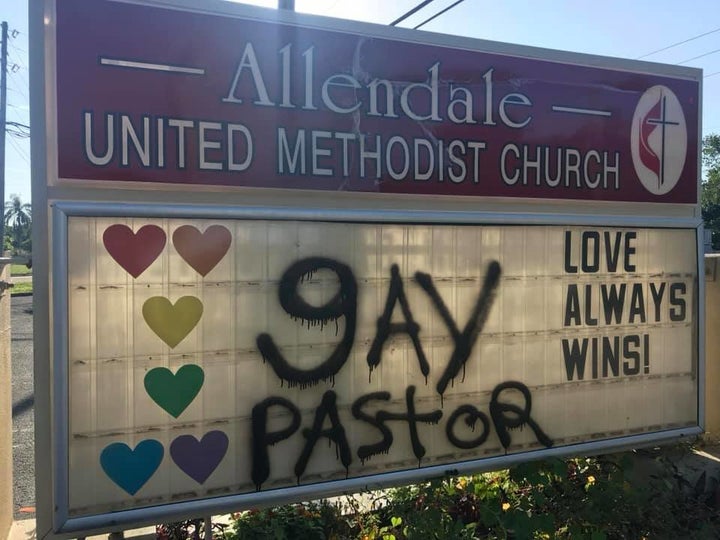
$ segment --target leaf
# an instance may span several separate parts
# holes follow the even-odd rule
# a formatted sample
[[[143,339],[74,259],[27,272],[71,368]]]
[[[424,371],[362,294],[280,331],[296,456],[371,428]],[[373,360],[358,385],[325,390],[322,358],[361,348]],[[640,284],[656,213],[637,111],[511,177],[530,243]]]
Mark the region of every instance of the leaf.
[[[706,486],[706,472],[708,472],[704,470],[696,482],[694,488],[694,493],[697,498],[704,493]]]
[[[482,524],[486,526],[490,526],[496,524],[497,520],[496,514],[490,509],[488,505],[484,505],[478,506],[478,512],[480,516]]]
[[[555,516],[552,514],[538,514],[534,515],[530,518],[533,530],[540,531],[550,533],[554,532],[556,528],[555,525]]]
[[[393,527],[398,527],[402,524],[402,520],[403,521],[401,517],[395,517],[395,516],[391,518],[391,523]]]
[[[534,531],[531,520],[525,513],[517,511],[510,513],[507,520],[508,528],[512,529],[514,533],[513,537],[518,540],[531,539]]]

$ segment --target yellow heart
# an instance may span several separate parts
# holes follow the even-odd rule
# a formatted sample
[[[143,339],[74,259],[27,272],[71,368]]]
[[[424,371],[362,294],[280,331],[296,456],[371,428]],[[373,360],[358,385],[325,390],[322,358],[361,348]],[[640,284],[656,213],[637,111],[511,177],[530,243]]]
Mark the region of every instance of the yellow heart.
[[[190,333],[200,320],[203,312],[203,304],[198,298],[191,296],[180,297],[174,305],[165,297],[157,296],[149,299],[144,302],[142,310],[143,316],[148,325],[169,347],[174,348]]]

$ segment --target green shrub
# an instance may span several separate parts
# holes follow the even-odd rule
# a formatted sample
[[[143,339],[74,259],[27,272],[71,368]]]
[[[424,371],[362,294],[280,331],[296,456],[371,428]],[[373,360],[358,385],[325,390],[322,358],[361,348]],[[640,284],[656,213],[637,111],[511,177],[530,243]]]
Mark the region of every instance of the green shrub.
[[[692,482],[683,476],[676,465],[678,452],[690,451],[683,446],[674,449],[627,453],[565,460],[553,459],[522,464],[509,470],[464,477],[449,478],[390,490],[376,494],[371,508],[363,510],[351,499],[346,502],[344,513],[339,505],[326,502],[286,506],[267,510],[244,512],[236,515],[232,528],[226,535],[226,540],[263,539],[283,540],[348,539],[374,540],[555,539],[613,540],[618,539],[720,539],[719,493],[716,481],[707,479],[704,473]]]
[[[226,539],[249,540],[315,540],[352,538],[352,528],[343,516],[339,506],[331,504],[325,501],[303,504],[289,505],[263,510],[252,510],[235,515],[230,531],[226,532]]]

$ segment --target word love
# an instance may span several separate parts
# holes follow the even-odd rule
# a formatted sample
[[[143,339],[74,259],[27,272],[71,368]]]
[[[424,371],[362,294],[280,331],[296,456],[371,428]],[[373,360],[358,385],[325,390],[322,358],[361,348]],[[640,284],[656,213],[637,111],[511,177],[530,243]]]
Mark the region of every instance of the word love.
[[[101,467],[111,480],[131,496],[138,492],[158,470],[164,458],[164,446],[158,441],[151,438],[140,441],[133,450],[124,443],[116,442],[105,447],[100,456]],[[215,430],[207,433],[199,440],[191,435],[182,435],[174,439],[170,446],[170,454],[173,461],[182,471],[199,484],[204,484],[220,463],[226,454],[229,442],[226,433]]]
[[[635,242],[637,238],[637,233],[633,231],[626,232],[618,231],[603,231],[602,236],[599,231],[583,231],[580,236],[580,248],[579,253],[575,250],[577,242],[573,237],[572,231],[565,231],[564,267],[565,273],[596,273],[602,270],[612,273],[619,271],[630,272],[635,272],[636,268],[635,260],[636,252]],[[605,263],[601,270],[601,262]]]
[[[266,333],[260,334],[256,340],[259,351],[278,376],[292,386],[306,387],[334,377],[347,361],[354,342],[357,318],[357,283],[350,267],[333,259],[318,257],[311,257],[294,262],[282,275],[279,285],[279,303],[292,318],[323,325],[341,317],[345,317],[345,330],[340,342],[328,359],[310,370],[292,366],[281,353],[271,335]],[[464,367],[488,317],[500,279],[501,269],[499,263],[495,261],[488,264],[485,278],[474,307],[467,322],[461,331],[434,285],[431,275],[416,271],[415,279],[428,296],[448,329],[455,347],[437,384],[436,389],[442,398],[448,386]],[[384,310],[377,322],[377,331],[367,356],[370,372],[380,364],[384,344],[393,334],[408,334],[416,353],[420,370],[427,380],[430,368],[419,337],[421,328],[414,318],[404,291],[404,285],[397,265],[392,265],[390,285]],[[339,282],[339,291],[326,304],[319,306],[311,305],[302,298],[299,292],[300,283],[322,269],[330,270],[335,273]],[[393,312],[399,304],[405,322],[391,322]]]
[[[116,224],[106,229],[103,235],[103,242],[107,251],[119,265],[136,279],[161,255],[166,243],[166,232],[156,225],[145,225],[136,232],[126,225]],[[172,237],[174,246],[179,255],[196,271],[204,277],[220,262],[227,252],[231,243],[231,233],[224,226],[212,225],[202,232],[190,225],[183,225],[175,230]]]
[[[375,392],[361,396],[352,403],[351,411],[354,418],[375,428],[381,437],[378,442],[359,446],[356,453],[361,463],[378,454],[389,453],[395,439],[393,432],[387,423],[406,422],[412,450],[419,463],[427,452],[420,439],[419,424],[437,425],[443,417],[443,410],[420,412],[416,410],[414,385],[406,389],[405,411],[391,411],[379,410],[373,415],[367,413],[364,408],[372,402],[391,402],[390,392]],[[301,414],[299,408],[290,401],[281,397],[270,397],[257,404],[252,411],[252,478],[258,491],[270,475],[271,465],[268,451],[269,447],[289,438],[301,428]],[[510,430],[529,426],[540,443],[549,448],[554,444],[531,416],[531,395],[529,389],[521,382],[509,381],[497,385],[493,390],[489,407],[490,417],[503,447],[507,450],[511,443]],[[302,431],[305,442],[293,469],[299,483],[317,443],[324,438],[336,447],[336,453],[347,472],[353,460],[349,442],[336,405],[337,397],[335,391],[326,391],[316,409],[312,426]],[[464,404],[455,409],[449,416],[445,426],[445,434],[449,442],[458,449],[475,449],[485,443],[490,433],[490,421],[485,413],[470,404]],[[268,419],[272,408],[282,408],[290,415],[290,424],[276,431],[268,431]],[[523,406],[501,400],[501,394],[511,391],[519,392],[523,399]],[[467,429],[474,431],[479,420],[483,429],[477,434],[468,438]],[[464,431],[458,432],[464,422]]]

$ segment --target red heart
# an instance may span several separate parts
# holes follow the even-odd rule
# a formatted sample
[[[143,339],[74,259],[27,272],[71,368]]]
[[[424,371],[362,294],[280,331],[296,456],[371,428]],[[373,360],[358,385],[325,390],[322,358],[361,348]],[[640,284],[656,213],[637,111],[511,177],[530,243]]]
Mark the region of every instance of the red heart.
[[[117,224],[106,229],[103,235],[103,242],[108,252],[118,264],[135,278],[141,274],[155,261],[162,251],[166,242],[166,234],[161,228],[155,225],[146,225],[142,227],[135,234],[127,225]]]
[[[232,237],[228,229],[219,225],[212,225],[203,233],[193,226],[185,225],[178,228],[173,234],[173,243],[177,251],[185,261],[201,275],[206,276],[218,263],[228,251]]]

